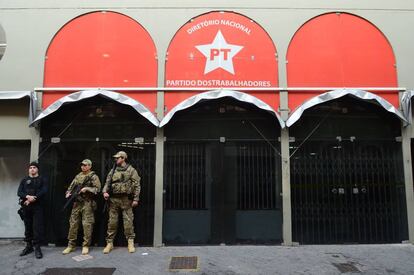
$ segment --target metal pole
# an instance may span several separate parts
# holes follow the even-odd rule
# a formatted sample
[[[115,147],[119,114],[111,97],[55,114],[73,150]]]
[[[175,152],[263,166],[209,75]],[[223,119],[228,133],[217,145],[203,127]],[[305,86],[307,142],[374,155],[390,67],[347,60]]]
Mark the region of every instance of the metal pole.
[[[413,179],[412,165],[411,148],[411,141],[412,125],[408,125],[407,127],[402,127],[402,144],[403,162],[405,186],[406,201],[408,226],[409,242],[414,244],[414,202]]]
[[[405,91],[407,89],[403,87],[36,87],[33,91],[40,92],[56,92],[69,91],[73,92],[78,91],[99,90],[118,91],[134,91],[138,92],[143,91],[159,91],[166,92],[173,91],[177,92],[196,91],[203,91],[226,90],[242,91],[261,92],[267,92],[272,91],[276,92],[281,91],[291,91],[310,92],[321,91],[344,90],[358,90],[382,92],[394,91],[397,92]]]

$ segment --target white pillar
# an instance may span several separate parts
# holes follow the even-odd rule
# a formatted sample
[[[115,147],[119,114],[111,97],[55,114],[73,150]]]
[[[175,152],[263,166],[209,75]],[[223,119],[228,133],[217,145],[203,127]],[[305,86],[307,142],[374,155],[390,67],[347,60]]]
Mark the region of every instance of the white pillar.
[[[411,136],[412,126],[410,125],[406,127],[402,127],[402,144],[403,164],[404,172],[405,190],[406,198],[407,216],[408,226],[409,242],[414,244],[414,203],[413,180],[412,166],[411,151]]]
[[[163,180],[164,172],[163,170],[164,166],[164,129],[157,128],[157,134],[155,139],[156,145],[156,152],[155,175],[155,183],[154,216],[154,235],[153,244],[156,248],[163,245],[163,234],[162,230],[163,226],[163,206],[164,184]],[[159,91],[157,94],[157,118],[161,121],[164,115],[164,92]]]

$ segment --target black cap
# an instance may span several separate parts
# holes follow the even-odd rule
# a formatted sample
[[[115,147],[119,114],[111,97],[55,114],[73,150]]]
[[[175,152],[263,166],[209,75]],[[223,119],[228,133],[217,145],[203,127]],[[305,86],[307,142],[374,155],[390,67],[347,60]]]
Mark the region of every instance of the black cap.
[[[31,163],[30,161],[29,167],[31,166],[35,166],[38,170],[39,169],[39,165],[38,162],[32,161]]]

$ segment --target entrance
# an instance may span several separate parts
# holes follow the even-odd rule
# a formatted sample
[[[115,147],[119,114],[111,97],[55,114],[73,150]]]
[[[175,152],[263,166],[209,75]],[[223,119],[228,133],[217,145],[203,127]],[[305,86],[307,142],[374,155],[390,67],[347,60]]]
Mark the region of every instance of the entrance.
[[[168,244],[199,244],[280,243],[282,218],[281,203],[279,196],[281,185],[279,146],[278,138],[280,130],[276,118],[269,114],[255,109],[249,105],[229,99],[222,99],[202,103],[179,114],[166,126],[165,133],[167,140],[165,146],[165,183],[164,242]]]
[[[99,177],[103,186],[107,175],[113,164],[112,155],[119,150],[127,151],[128,157],[128,162],[136,168],[141,178],[141,188],[140,205],[134,211],[134,220],[136,235],[136,241],[141,245],[152,245],[153,239],[154,209],[155,152],[154,138],[155,134],[155,127],[135,112],[131,107],[122,105],[100,97],[95,97],[73,104],[64,106],[57,112],[42,120],[41,133],[42,140],[40,151],[40,161],[42,168],[42,174],[49,178],[49,194],[47,210],[47,234],[50,242],[60,245],[65,245],[67,241],[68,221],[70,210],[62,212],[62,208],[65,202],[64,194],[75,175],[80,172],[79,162],[87,157],[93,161],[93,169]],[[97,197],[98,208],[95,214],[96,221],[93,236],[93,243],[102,246],[105,242],[108,214],[102,212],[104,203],[100,192]],[[123,246],[126,242],[123,235],[122,226],[120,226],[118,236],[114,243]],[[77,112],[72,112],[75,107]]]
[[[293,239],[299,243],[312,244],[355,243],[396,243],[408,238],[407,227],[401,145],[397,140],[400,135],[400,122],[377,106],[346,97],[339,100],[319,105],[306,112],[299,122],[291,128],[290,135],[296,139],[291,145],[291,174]],[[315,129],[313,136],[308,135]]]

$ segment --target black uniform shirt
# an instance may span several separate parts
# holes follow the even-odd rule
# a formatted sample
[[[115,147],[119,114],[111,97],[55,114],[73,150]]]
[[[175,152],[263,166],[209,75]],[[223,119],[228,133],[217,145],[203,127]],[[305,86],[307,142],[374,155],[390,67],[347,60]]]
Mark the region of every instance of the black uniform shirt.
[[[32,177],[28,176],[24,178],[23,178],[21,182],[20,183],[17,194],[22,200],[25,200],[27,195],[35,196],[37,197],[36,202],[40,203],[43,201],[48,190],[47,187],[47,183],[45,179],[39,176],[35,177]]]

